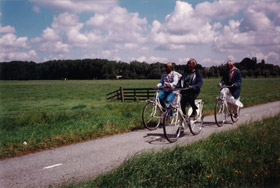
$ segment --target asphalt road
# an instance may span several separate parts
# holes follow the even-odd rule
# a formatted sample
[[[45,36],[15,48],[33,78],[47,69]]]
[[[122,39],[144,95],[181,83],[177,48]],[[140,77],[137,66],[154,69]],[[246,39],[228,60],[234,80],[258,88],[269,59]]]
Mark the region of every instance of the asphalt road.
[[[185,130],[185,135],[179,139],[176,143],[171,144],[165,139],[162,128],[154,131],[149,131],[145,129],[103,138],[85,142],[62,147],[19,157],[12,158],[0,161],[0,188],[35,187],[47,187],[50,185],[56,186],[70,183],[84,181],[95,177],[100,174],[113,169],[120,165],[124,161],[130,157],[138,153],[148,151],[154,151],[179,145],[185,145],[207,137],[214,132],[220,132],[236,128],[243,124],[261,120],[262,118],[274,116],[280,113],[280,101],[276,102],[270,103],[242,109],[239,122],[231,125],[230,121],[222,127],[217,127],[214,120],[214,115],[204,117],[204,127],[199,135],[193,136],[189,130]]]

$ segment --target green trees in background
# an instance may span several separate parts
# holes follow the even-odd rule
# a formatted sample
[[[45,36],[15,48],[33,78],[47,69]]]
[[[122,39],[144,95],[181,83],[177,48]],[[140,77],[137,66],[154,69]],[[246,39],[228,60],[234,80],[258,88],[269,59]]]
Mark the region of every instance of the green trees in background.
[[[129,63],[118,61],[111,61],[104,59],[85,59],[81,60],[54,60],[41,63],[17,61],[7,62],[0,63],[0,80],[46,80],[69,79],[114,79],[119,76],[124,79],[159,79],[162,73],[165,69],[165,64],[159,62],[151,64],[144,62],[133,61]],[[243,77],[276,77],[280,76],[280,69],[278,65],[266,64],[264,60],[257,64],[257,59],[255,58],[245,58],[240,62],[235,64],[241,71]],[[225,64],[219,66],[205,67],[199,64],[195,67],[201,72],[204,78],[216,78],[221,76],[226,70]],[[176,71],[183,73],[187,65],[177,65],[174,63],[174,67]]]

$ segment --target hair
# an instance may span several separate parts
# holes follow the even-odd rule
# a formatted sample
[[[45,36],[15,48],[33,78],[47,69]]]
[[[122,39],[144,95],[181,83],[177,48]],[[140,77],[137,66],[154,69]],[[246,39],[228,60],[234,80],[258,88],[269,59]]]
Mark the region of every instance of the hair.
[[[166,67],[170,66],[173,70],[173,66],[171,62],[168,62],[166,65]]]
[[[189,64],[191,62],[192,62],[196,63],[194,64],[197,65],[197,61],[193,58],[189,59],[190,60],[186,63]]]
[[[234,63],[230,60],[229,61],[228,59],[227,64],[229,63],[232,64]]]

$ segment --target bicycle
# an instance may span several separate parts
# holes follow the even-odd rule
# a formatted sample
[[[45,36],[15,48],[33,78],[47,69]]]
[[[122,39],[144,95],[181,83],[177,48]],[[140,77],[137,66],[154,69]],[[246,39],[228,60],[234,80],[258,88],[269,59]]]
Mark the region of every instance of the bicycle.
[[[142,117],[143,123],[148,130],[154,130],[158,128],[159,126],[163,115],[166,110],[165,107],[164,109],[160,103],[159,96],[159,92],[160,90],[158,89],[153,100],[150,99],[146,100],[146,104],[147,103],[144,107],[142,113]]]
[[[163,127],[165,136],[167,140],[171,143],[176,142],[179,137],[184,133],[184,129],[188,126],[192,134],[195,135],[199,134],[201,132],[203,124],[203,117],[204,119],[203,110],[203,103],[202,99],[196,99],[195,101],[197,108],[198,106],[197,112],[197,116],[195,117],[189,117],[192,113],[192,109],[189,104],[189,106],[187,116],[184,116],[183,112],[182,111],[180,102],[182,96],[179,92],[174,94],[176,95],[175,99],[176,103],[175,105],[172,104],[170,109],[168,109],[164,116],[164,120]],[[175,89],[179,91],[186,90],[190,88],[184,88],[182,89]]]
[[[223,86],[225,87],[221,87],[221,95],[216,97],[216,102],[214,114],[216,124],[220,127],[223,126],[226,121],[227,117],[229,117],[230,116],[233,123],[235,123],[239,120],[240,112],[240,106],[238,105],[236,114],[234,114],[232,108],[232,104],[230,104],[227,97],[227,93],[229,92],[229,88],[233,86]],[[237,100],[237,102],[240,102],[240,96]],[[230,100],[235,100],[232,96],[233,99]]]

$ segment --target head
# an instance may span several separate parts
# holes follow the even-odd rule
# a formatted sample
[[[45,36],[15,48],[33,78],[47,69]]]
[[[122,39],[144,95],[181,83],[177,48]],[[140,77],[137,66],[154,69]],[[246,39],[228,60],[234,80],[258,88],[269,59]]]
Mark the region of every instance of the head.
[[[193,59],[190,59],[187,63],[187,68],[188,70],[193,72],[195,68],[196,64],[197,66],[197,61],[196,60],[192,58]]]
[[[228,69],[232,69],[234,66],[231,60],[229,60],[228,59],[227,64]]]
[[[166,72],[169,73],[173,70],[173,66],[171,62],[168,62],[166,65]]]

